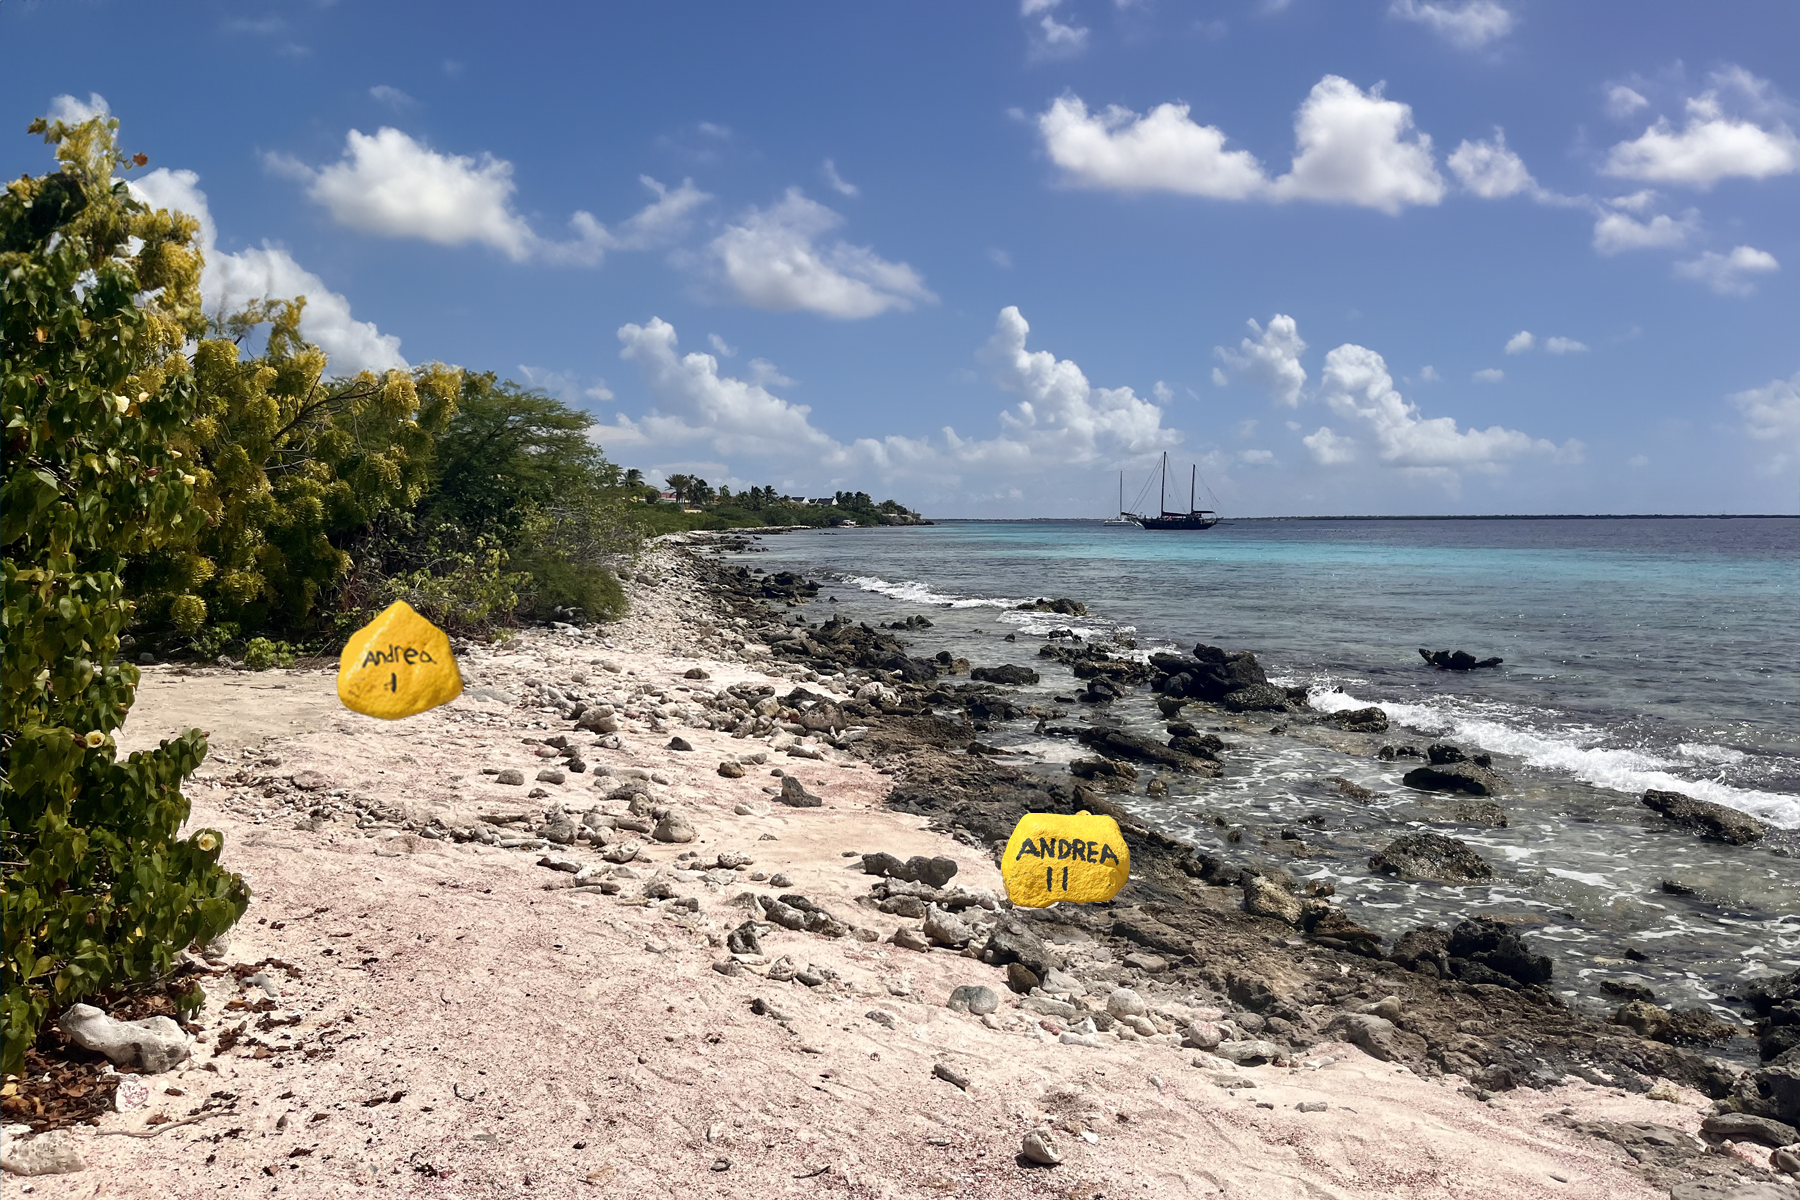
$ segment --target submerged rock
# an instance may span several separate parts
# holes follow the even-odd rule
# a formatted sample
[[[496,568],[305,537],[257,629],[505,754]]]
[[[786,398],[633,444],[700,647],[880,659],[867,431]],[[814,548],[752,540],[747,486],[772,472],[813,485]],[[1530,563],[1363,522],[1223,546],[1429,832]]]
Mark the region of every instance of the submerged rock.
[[[1503,794],[1508,789],[1504,778],[1486,766],[1470,761],[1463,761],[1417,767],[1407,772],[1402,779],[1404,785],[1418,790],[1459,793],[1480,796]]]
[[[1700,835],[1703,839],[1735,845],[1745,845],[1761,840],[1767,833],[1767,825],[1756,818],[1722,805],[1689,797],[1681,793],[1649,789],[1642,797],[1642,804],[1658,812],[1670,821]]]
[[[1340,728],[1354,732],[1381,733],[1387,732],[1389,728],[1389,720],[1385,712],[1378,707],[1371,706],[1359,709],[1341,711],[1332,715],[1329,720]]]
[[[1369,860],[1370,870],[1411,879],[1423,879],[1449,883],[1485,882],[1495,877],[1492,868],[1465,844],[1455,839],[1432,833],[1413,833],[1399,838]]]
[[[1110,759],[1126,758],[1165,766],[1184,771],[1205,773],[1217,770],[1216,764],[1180,752],[1151,739],[1110,727],[1092,726],[1080,730],[1077,737],[1082,744]]]
[[[1420,648],[1419,652],[1422,658],[1429,664],[1440,669],[1463,671],[1481,668],[1497,668],[1505,661],[1499,657],[1479,659],[1463,650],[1451,651],[1444,650],[1430,651]]]
[[[1037,672],[1026,667],[1008,664],[994,667],[976,667],[970,673],[971,680],[1010,686],[1021,686],[1039,683],[1040,677]]]
[[[1227,709],[1234,712],[1257,711],[1287,711],[1290,699],[1286,690],[1263,682],[1228,693],[1221,700]]]

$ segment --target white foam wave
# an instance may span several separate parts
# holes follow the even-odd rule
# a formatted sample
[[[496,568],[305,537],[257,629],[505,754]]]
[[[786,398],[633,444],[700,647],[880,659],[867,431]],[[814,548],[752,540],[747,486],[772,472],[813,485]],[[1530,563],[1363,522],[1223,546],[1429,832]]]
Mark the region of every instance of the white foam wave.
[[[1535,768],[1562,771],[1586,783],[1628,793],[1657,789],[1671,790],[1741,811],[1783,828],[1800,829],[1800,797],[1742,788],[1711,780],[1684,778],[1668,769],[1683,764],[1642,751],[1586,745],[1574,737],[1552,734],[1460,711],[1453,701],[1422,704],[1372,701],[1316,686],[1309,696],[1313,707],[1327,713],[1372,706],[1384,711],[1391,721],[1520,759]],[[1592,736],[1591,731],[1570,728],[1565,733]]]
[[[1743,752],[1732,748],[1705,743],[1682,743],[1677,745],[1676,751],[1684,757],[1703,762],[1727,766],[1739,764],[1748,756]]]
[[[984,607],[999,608],[1013,608],[1024,601],[1006,598],[959,597],[933,591],[926,583],[910,580],[896,583],[872,576],[850,577],[846,581],[862,590],[887,596],[901,601],[960,609]]]

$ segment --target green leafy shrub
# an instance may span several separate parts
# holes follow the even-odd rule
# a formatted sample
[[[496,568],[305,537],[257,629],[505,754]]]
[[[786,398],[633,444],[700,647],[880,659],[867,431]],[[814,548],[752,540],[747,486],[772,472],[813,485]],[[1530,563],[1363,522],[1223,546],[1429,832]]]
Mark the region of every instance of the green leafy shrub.
[[[97,989],[155,980],[170,970],[181,948],[224,931],[242,915],[249,897],[241,878],[218,867],[221,835],[208,829],[180,836],[190,808],[179,787],[207,753],[205,737],[195,730],[119,762],[112,736],[131,706],[140,676],[117,652],[131,609],[121,577],[127,559],[181,543],[204,518],[194,506],[195,477],[173,447],[195,415],[196,391],[181,345],[202,331],[193,220],[143,208],[113,176],[121,165],[112,119],[98,118],[79,125],[33,123],[57,149],[61,171],[7,183],[0,202],[0,401],[7,442],[0,496],[4,646],[0,654],[0,748],[5,770],[0,782],[0,997],[0,1071],[17,1073],[44,1019]]]
[[[243,661],[246,667],[253,671],[266,671],[277,665],[278,655],[276,643],[265,637],[258,637],[250,640],[245,646]]]

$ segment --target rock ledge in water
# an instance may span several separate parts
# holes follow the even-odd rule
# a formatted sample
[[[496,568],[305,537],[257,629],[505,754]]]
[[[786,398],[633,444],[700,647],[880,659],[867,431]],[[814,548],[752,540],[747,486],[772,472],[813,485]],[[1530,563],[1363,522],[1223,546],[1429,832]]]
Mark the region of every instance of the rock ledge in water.
[[[1703,839],[1735,845],[1744,845],[1761,840],[1767,834],[1767,826],[1756,818],[1722,805],[1692,798],[1678,792],[1649,790],[1642,797],[1642,804],[1660,813],[1670,821],[1700,835]]]
[[[1442,835],[1423,832],[1403,835],[1369,860],[1370,870],[1411,879],[1423,879],[1449,883],[1485,882],[1495,877],[1492,868],[1463,842]]]

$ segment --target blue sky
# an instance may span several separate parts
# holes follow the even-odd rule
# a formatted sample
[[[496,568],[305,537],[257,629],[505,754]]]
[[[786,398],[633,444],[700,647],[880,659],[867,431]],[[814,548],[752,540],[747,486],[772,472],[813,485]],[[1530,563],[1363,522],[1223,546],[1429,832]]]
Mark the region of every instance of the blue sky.
[[[1800,500],[1800,5],[1487,0],[931,3],[872,5],[127,4],[63,1],[0,8],[8,68],[0,92],[20,134],[0,144],[0,170],[43,172],[48,155],[22,128],[33,116],[108,107],[152,166],[134,175],[147,198],[206,218],[211,302],[306,292],[309,335],[345,370],[442,360],[531,382],[593,412],[607,453],[624,464],[812,494],[857,487],[945,516],[1105,515],[1121,469],[1136,486],[1163,451],[1199,466],[1227,515],[1363,512],[1790,511]]]

